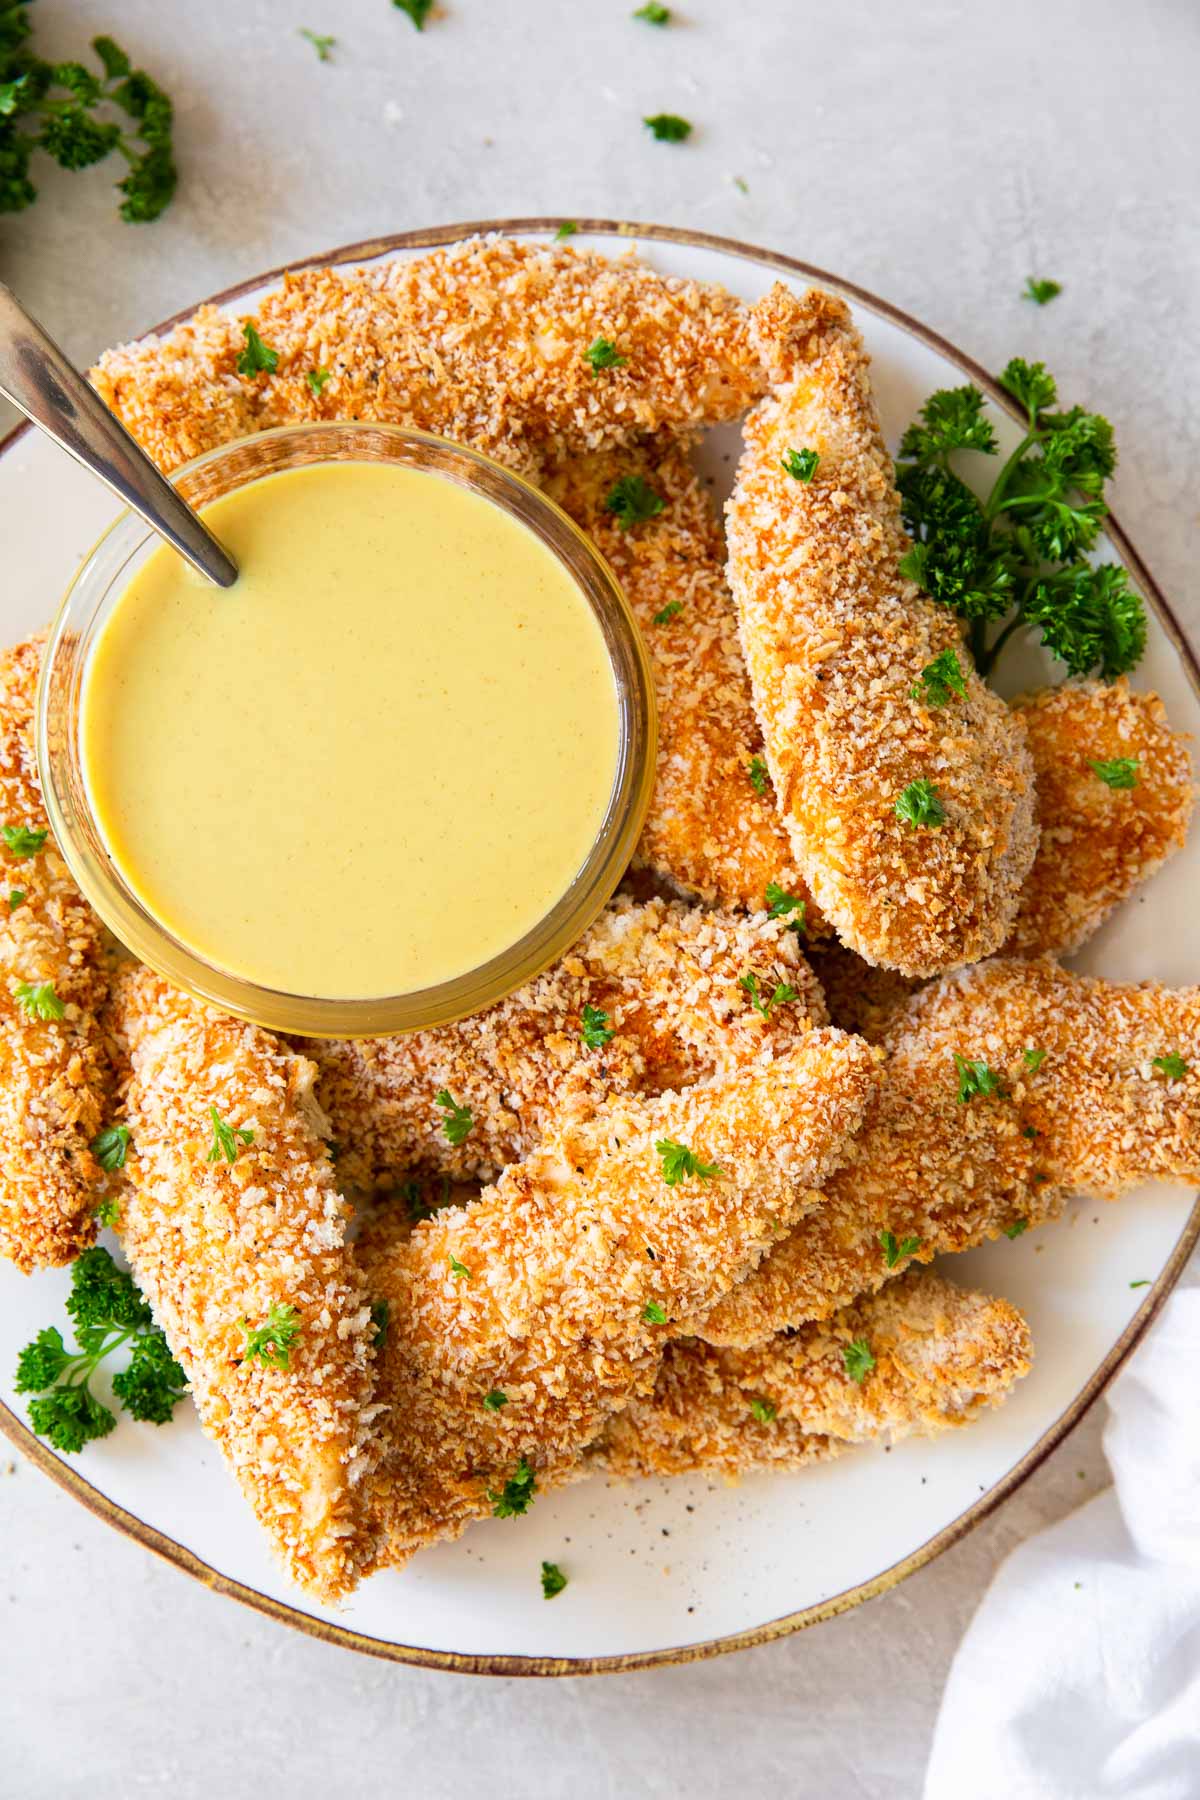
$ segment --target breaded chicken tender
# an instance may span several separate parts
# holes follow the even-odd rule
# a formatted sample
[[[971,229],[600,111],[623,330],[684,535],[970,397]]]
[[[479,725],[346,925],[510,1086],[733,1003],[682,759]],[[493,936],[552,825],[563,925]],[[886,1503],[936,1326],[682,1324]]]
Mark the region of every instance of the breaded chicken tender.
[[[862,1442],[932,1434],[970,1421],[983,1409],[1000,1404],[1031,1365],[1031,1336],[1023,1315],[1007,1302],[962,1289],[931,1271],[912,1269],[898,1280],[820,1322],[742,1350],[722,1349],[688,1338],[668,1344],[653,1391],[613,1417],[588,1452],[587,1464],[621,1476],[700,1473],[733,1477],[751,1470],[796,1468]]]
[[[303,1040],[300,1047],[319,1067],[317,1095],[341,1150],[338,1170],[352,1186],[386,1185],[416,1171],[487,1180],[534,1149],[567,1088],[599,1101],[612,1092],[656,1092],[683,1086],[727,1068],[776,1055],[826,1017],[819,989],[787,923],[664,902],[617,900],[557,964],[487,1011],[450,1025],[376,1040]],[[471,1113],[470,1131],[456,1143],[438,1094]],[[751,976],[757,985],[759,1008],[741,983]],[[791,989],[792,997],[771,1003],[779,988]]]
[[[184,996],[147,969],[129,967],[116,978],[112,1011],[113,1027],[130,1063],[124,1114],[133,1134],[117,1228],[134,1273],[190,1382],[198,1412],[292,1579],[324,1600],[344,1595],[370,1567],[375,1539],[362,1509],[373,1444],[374,1322],[345,1234],[350,1211],[339,1193],[322,1133],[325,1123],[312,1099],[313,1066],[264,1032]]]
[[[1124,986],[1071,973],[1050,961],[1003,958],[942,978],[914,995],[881,1040],[885,1061],[868,1117],[849,1159],[828,1183],[824,1204],[703,1320],[700,1333],[716,1344],[749,1345],[806,1320],[826,1318],[856,1296],[875,1290],[915,1258],[922,1261],[1057,1218],[1073,1192],[1111,1199],[1146,1181],[1200,1181],[1200,987],[1174,991],[1152,983]]]
[[[892,471],[871,394],[865,353],[844,302],[814,290],[800,300],[778,285],[751,312],[751,336],[770,374],[771,392],[746,423],[746,446],[728,507],[729,569],[766,757],[796,858],[816,902],[845,942],[868,961],[922,977],[977,960],[1000,948],[1010,931],[1037,842],[1031,764],[1020,730],[1000,698],[973,672],[957,620],[900,575],[898,562],[906,546]],[[922,683],[922,671],[947,652],[957,655],[966,693],[933,707]],[[819,459],[806,472],[802,451]]]
[[[389,1452],[377,1483],[377,1507],[389,1535],[388,1559],[398,1561],[435,1538],[455,1535],[474,1518],[523,1510],[533,1492],[566,1478],[609,1415],[652,1384],[664,1346],[677,1321],[707,1307],[806,1207],[859,1124],[874,1078],[874,1057],[860,1040],[815,1028],[799,1047],[762,1066],[654,1099],[619,1096],[593,1117],[562,1115],[526,1162],[512,1167],[470,1207],[441,1211],[364,1264],[369,1290],[387,1300],[391,1315],[381,1358],[380,1399],[388,1403]]]
[[[745,308],[722,288],[660,275],[630,256],[615,260],[563,245],[530,245],[491,235],[349,274],[325,267],[293,273],[247,317],[279,360],[273,372],[242,376],[236,365],[245,348],[242,324],[208,306],[161,340],[149,339],[105,353],[90,377],[104,400],[162,468],[169,471],[200,451],[260,428],[299,421],[349,419],[401,424],[445,435],[531,473],[545,456],[611,444],[664,428],[685,429],[737,417],[761,390],[761,374],[747,337]],[[307,376],[320,369],[330,376],[314,395]]]
[[[108,967],[101,925],[78,891],[48,827],[35,760],[34,704],[44,639],[38,637],[0,654],[0,855],[4,883],[0,896],[0,1251],[25,1272],[68,1263],[93,1240],[100,1171],[89,1146],[104,1125],[110,1077],[98,1017],[108,987]]]
[[[1125,898],[1184,844],[1194,801],[1193,775],[1185,738],[1170,729],[1161,700],[1153,693],[1134,692],[1123,679],[1113,684],[1089,682],[1044,690],[1015,702],[1034,762],[1041,841],[1006,949],[1016,953],[1070,952],[1078,948]],[[1111,776],[1108,783],[1097,772],[1097,763]]]
[[[655,790],[634,861],[679,890],[709,902],[759,911],[771,882],[806,904],[805,927],[812,934],[819,923],[797,872],[762,761],[762,738],[753,707],[726,575],[724,542],[709,496],[690,463],[686,445],[664,437],[649,443],[586,456],[568,455],[541,483],[599,547],[617,576],[643,631],[653,667],[660,719]],[[630,506],[660,504],[659,513],[630,522]]]

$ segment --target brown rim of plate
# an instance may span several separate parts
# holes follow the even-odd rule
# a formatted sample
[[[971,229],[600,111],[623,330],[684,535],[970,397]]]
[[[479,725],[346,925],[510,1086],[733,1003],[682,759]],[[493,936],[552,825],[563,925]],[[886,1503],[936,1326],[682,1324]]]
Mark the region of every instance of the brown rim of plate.
[[[908,1555],[868,1580],[816,1604],[752,1628],[715,1639],[632,1654],[585,1657],[474,1655],[390,1643],[314,1616],[226,1576],[163,1533],[112,1502],[38,1440],[7,1406],[0,1402],[0,1430],[35,1465],[101,1519],[216,1592],[326,1642],[384,1659],[459,1673],[504,1676],[559,1676],[617,1673],[695,1661],[766,1643],[837,1616],[893,1587],[959,1541],[1018,1488],[1076,1426],[1141,1339],[1179,1277],[1200,1236],[1199,1196],[1170,1256],[1139,1309],[1070,1405],[1006,1475],[953,1521]],[[296,270],[372,260],[396,251],[441,247],[484,232],[515,236],[554,231],[571,222],[581,235],[667,242],[716,251],[835,289],[896,325],[959,367],[998,406],[1019,418],[1009,398],[981,365],[898,307],[863,288],[804,261],[721,236],[659,225],[595,219],[545,217],[482,221],[417,230],[363,241],[282,265],[214,294],[207,303],[223,306]],[[1123,528],[1110,513],[1105,531],[1166,630],[1200,699],[1200,662],[1164,595]],[[32,426],[23,422],[0,439],[1,456]],[[195,305],[150,329],[146,336],[168,330],[194,313]]]

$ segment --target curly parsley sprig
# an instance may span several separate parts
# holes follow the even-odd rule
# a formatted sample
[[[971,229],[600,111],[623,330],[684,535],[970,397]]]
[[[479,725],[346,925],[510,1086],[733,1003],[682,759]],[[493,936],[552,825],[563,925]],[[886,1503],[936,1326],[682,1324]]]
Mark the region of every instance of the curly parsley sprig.
[[[987,498],[980,501],[951,463],[962,452],[995,457],[1000,450],[982,392],[972,385],[934,392],[902,439],[896,471],[905,522],[915,541],[900,567],[934,599],[969,621],[971,650],[981,675],[990,674],[1006,644],[1019,629],[1039,629],[1044,646],[1076,677],[1097,672],[1108,681],[1135,668],[1145,648],[1146,627],[1143,604],[1119,564],[1090,565],[1086,558],[1095,546],[1108,511],[1103,489],[1117,462],[1112,427],[1104,417],[1078,406],[1057,411],[1057,384],[1042,363],[1013,358],[1000,376],[1001,385],[1024,410],[1027,428],[1018,445],[1000,467]]]
[[[186,1376],[173,1357],[161,1329],[154,1325],[149,1307],[129,1274],[119,1269],[107,1250],[95,1246],[81,1254],[72,1267],[72,1289],[64,1305],[74,1324],[78,1349],[68,1350],[58,1327],[46,1327],[19,1354],[15,1384],[16,1392],[33,1395],[28,1411],[33,1430],[65,1454],[78,1452],[89,1442],[108,1435],[116,1426],[115,1412],[91,1391],[91,1380],[101,1363],[124,1345],[132,1346],[128,1367],[112,1377],[112,1388],[123,1409],[136,1419],[161,1424],[170,1419],[186,1388]]]

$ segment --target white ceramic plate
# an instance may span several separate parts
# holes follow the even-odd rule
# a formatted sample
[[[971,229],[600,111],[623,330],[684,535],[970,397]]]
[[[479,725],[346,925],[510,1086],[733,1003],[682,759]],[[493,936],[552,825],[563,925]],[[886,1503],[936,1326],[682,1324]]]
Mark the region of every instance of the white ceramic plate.
[[[343,1610],[324,1610],[298,1597],[281,1578],[218,1456],[187,1409],[160,1430],[123,1421],[110,1438],[64,1460],[28,1434],[11,1382],[19,1348],[44,1324],[60,1321],[69,1278],[61,1271],[27,1279],[0,1264],[0,1425],[28,1456],[85,1504],[208,1584],[309,1631],[366,1652],[482,1673],[568,1673],[679,1660],[761,1641],[827,1617],[887,1587],[946,1547],[1008,1495],[1081,1416],[1154,1315],[1200,1233],[1200,1205],[1182,1188],[1154,1187],[1112,1206],[1079,1203],[1059,1225],[955,1259],[953,1275],[1019,1303],[1032,1323],[1037,1365],[1003,1409],[940,1441],[860,1450],[826,1467],[793,1476],[754,1476],[735,1488],[691,1479],[618,1487],[596,1481],[541,1500],[526,1519],[478,1524],[462,1539],[370,1581]],[[848,283],[786,258],[683,232],[586,221],[577,241],[619,253],[635,241],[662,271],[717,281],[751,299],[781,275],[801,285],[812,279],[848,293],[872,354],[883,418],[892,443],[932,389],[987,375],[929,331]],[[113,513],[107,495],[37,434],[21,430],[0,447],[0,538],[6,549],[0,640],[10,642],[47,621],[76,566]],[[1078,962],[1114,978],[1188,982],[1200,962],[1200,924],[1193,900],[1200,877],[1200,837],[1103,929]],[[1136,681],[1161,692],[1175,727],[1200,733],[1196,666],[1136,553],[1115,525],[1105,552],[1126,561],[1153,609],[1148,651]],[[486,228],[545,240],[559,221],[509,221],[436,230],[349,248],[314,260],[357,264],[378,256],[400,256]],[[737,432],[714,433],[704,453],[719,494],[728,487]],[[571,1577],[565,1594],[546,1605],[538,1582],[541,1559],[559,1561]],[[278,278],[278,271],[217,299],[243,311]],[[1034,656],[1013,673],[1020,686],[1055,677]]]

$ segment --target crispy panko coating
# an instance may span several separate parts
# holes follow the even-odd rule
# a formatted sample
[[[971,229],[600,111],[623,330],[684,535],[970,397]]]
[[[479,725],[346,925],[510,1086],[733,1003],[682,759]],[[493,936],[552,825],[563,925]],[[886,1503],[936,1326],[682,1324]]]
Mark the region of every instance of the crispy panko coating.
[[[843,1309],[830,1319],[745,1349],[718,1348],[690,1338],[668,1344],[653,1391],[611,1419],[588,1453],[588,1464],[621,1476],[703,1473],[732,1477],[756,1469],[790,1469],[833,1455],[850,1444],[931,1434],[968,1422],[985,1408],[999,1404],[1031,1366],[1031,1337],[1024,1316],[1008,1302],[961,1289],[932,1271],[913,1269],[896,1281]],[[845,1351],[853,1344],[867,1346],[874,1360],[860,1381],[848,1374]]]
[[[630,257],[614,260],[563,245],[535,246],[492,235],[348,274],[322,267],[287,276],[248,319],[279,358],[273,374],[239,375],[243,325],[207,306],[166,336],[106,352],[90,377],[104,400],[163,468],[169,470],[201,451],[257,429],[296,421],[350,419],[411,425],[456,439],[530,472],[545,456],[618,442],[664,428],[685,429],[737,417],[761,390],[761,374],[747,337],[745,307],[722,288],[662,276]],[[594,371],[584,353],[601,338],[614,346],[621,363]],[[326,369],[330,378],[315,396],[306,377]]]
[[[509,1483],[531,1470],[540,1489],[564,1479],[609,1415],[650,1384],[675,1321],[701,1310],[761,1254],[774,1235],[813,1204],[813,1187],[843,1154],[874,1082],[874,1054],[857,1039],[815,1028],[799,1047],[762,1066],[653,1100],[621,1095],[594,1116],[562,1114],[527,1161],[510,1169],[470,1207],[445,1209],[364,1261],[369,1290],[389,1302],[390,1322],[381,1355],[380,1398],[388,1403],[389,1452],[376,1487],[392,1561],[491,1512]],[[709,1172],[686,1171],[669,1186],[658,1144],[685,1145]]]
[[[871,394],[865,353],[844,302],[814,290],[800,300],[779,285],[751,311],[751,334],[767,368],[773,389],[746,423],[746,446],[728,508],[729,570],[767,761],[797,861],[819,906],[846,943],[869,961],[922,977],[984,957],[1004,944],[1036,849],[1031,763],[1019,728],[1002,701],[972,670],[956,618],[899,575],[898,560],[906,545],[891,468]],[[923,697],[921,671],[947,649],[958,653],[967,694],[935,708]],[[931,783],[945,822],[913,825],[895,812],[902,795],[917,782]],[[792,450],[815,451],[820,459],[810,480],[794,478],[782,463]]]
[[[1012,953],[1072,952],[1093,934],[1118,904],[1184,844],[1194,801],[1193,776],[1185,737],[1170,730],[1161,700],[1153,693],[1134,692],[1124,679],[1110,686],[1099,682],[1065,685],[1033,694],[1016,702],[1034,763],[1041,842],[1006,949]],[[1136,759],[1136,786],[1114,789],[1099,778],[1091,764]]]
[[[761,761],[762,738],[753,707],[725,570],[725,551],[717,516],[683,444],[663,437],[646,444],[564,459],[542,483],[597,545],[615,571],[643,631],[653,666],[659,711],[659,740],[655,790],[634,863],[709,903],[760,910],[770,882],[806,902],[805,929],[816,929],[816,915],[800,877]],[[651,519],[625,526],[607,502],[620,499],[620,482],[641,481],[653,491],[663,509]]]
[[[319,1067],[317,1095],[342,1149],[338,1170],[352,1186],[384,1185],[413,1171],[437,1172],[455,1179],[488,1178],[534,1149],[566,1087],[600,1100],[610,1092],[662,1092],[777,1053],[826,1017],[819,989],[786,922],[666,903],[617,900],[556,965],[487,1011],[450,1025],[385,1039],[302,1041],[301,1048]],[[460,1144],[450,1142],[436,1097],[442,1090],[471,1113],[472,1127]],[[610,1040],[591,1049],[581,1033],[585,1006],[605,1014]],[[764,1019],[740,982],[752,973],[770,1016]],[[780,984],[793,988],[795,998],[768,1006]]]
[[[1075,1191],[1109,1199],[1152,1179],[1200,1181],[1200,987],[1173,991],[1156,984],[1120,985],[1067,972],[1048,959],[1002,958],[944,978],[923,988],[894,1019],[880,1044],[886,1059],[869,1115],[849,1159],[827,1184],[825,1202],[800,1231],[794,1232],[703,1321],[701,1334],[717,1344],[752,1344],[805,1320],[826,1318],[854,1297],[878,1288],[915,1258],[922,1261],[1056,1218]],[[1000,1081],[1002,1093],[979,1092],[962,1101],[956,1054]],[[1188,1066],[1181,1078],[1171,1079],[1154,1061],[1177,1056]],[[895,1265],[889,1270],[881,1238],[888,1231],[895,1239]],[[900,1253],[909,1239],[920,1240],[915,1253]]]
[[[373,1456],[374,1326],[356,1263],[344,1239],[350,1211],[339,1193],[311,1090],[315,1069],[266,1033],[182,995],[148,969],[129,967],[116,978],[112,1010],[113,1028],[130,1063],[124,1113],[133,1134],[117,1228],[134,1273],[189,1380],[203,1428],[216,1441],[261,1525],[294,1581],[326,1600],[348,1592],[370,1565],[375,1540],[362,1505]],[[281,1368],[248,1351],[248,1332],[266,1325],[273,1308],[293,1308],[299,1327]],[[251,1132],[252,1143],[235,1136],[232,1164],[215,1143],[211,1107],[234,1133]]]
[[[0,900],[0,1251],[25,1272],[68,1263],[95,1238],[97,1185],[103,1179],[89,1147],[104,1123],[110,1079],[98,1017],[108,987],[108,967],[101,925],[80,894],[49,830],[35,761],[34,704],[44,639],[39,636],[0,654],[0,825],[46,833],[41,849],[22,855],[22,845],[0,844],[3,879]],[[16,996],[21,983],[31,990],[48,987],[45,1003],[62,1002],[62,1019],[33,1017]]]

